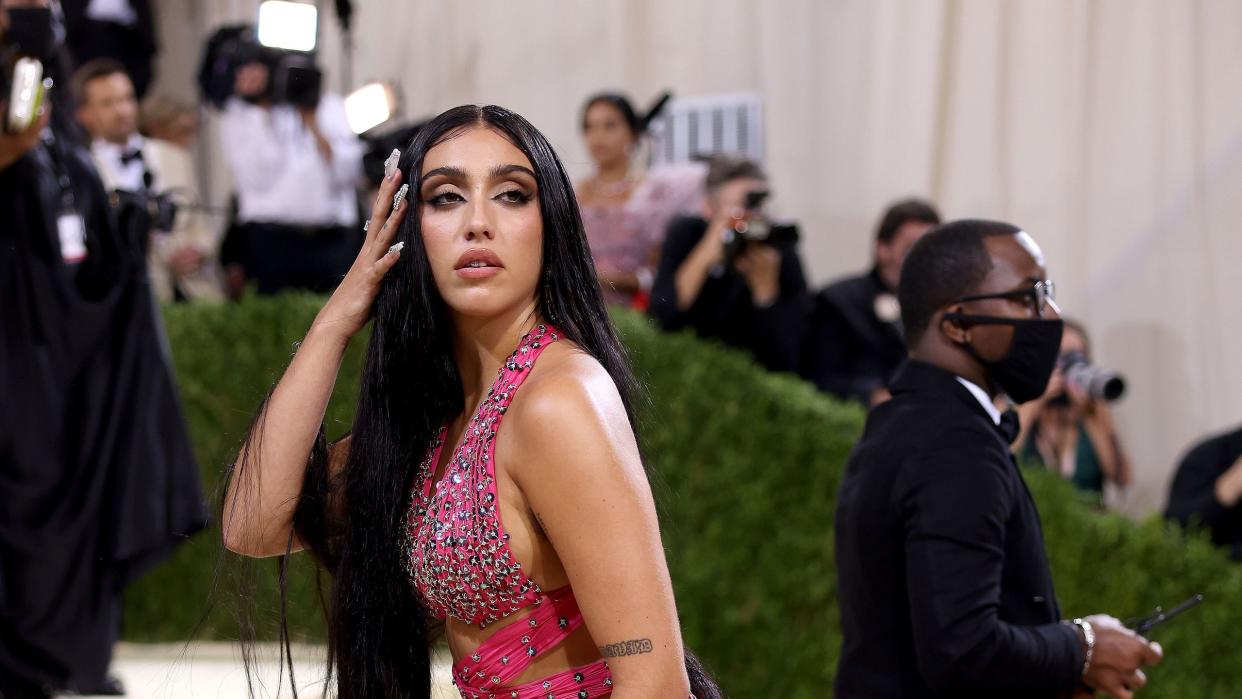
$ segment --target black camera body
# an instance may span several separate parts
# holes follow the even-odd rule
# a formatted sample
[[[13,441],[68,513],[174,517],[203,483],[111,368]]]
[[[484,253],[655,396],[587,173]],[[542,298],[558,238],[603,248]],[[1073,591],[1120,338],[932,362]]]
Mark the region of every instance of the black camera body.
[[[724,232],[725,258],[729,265],[733,264],[739,254],[750,244],[761,244],[781,248],[796,245],[801,237],[797,226],[791,223],[776,223],[757,213],[748,220],[741,222]],[[745,209],[750,212],[758,212],[770,193],[763,190],[757,190],[746,193]]]
[[[116,212],[118,220],[125,227],[138,231],[154,231],[164,233],[174,231],[180,207],[168,192],[155,193],[148,190],[139,192],[120,190],[114,190],[110,195],[109,201]]]
[[[259,43],[254,25],[233,25],[219,29],[208,41],[199,73],[200,87],[206,100],[219,109],[234,93],[235,75],[241,67],[253,63],[263,64],[268,70],[268,81],[264,93],[247,99],[289,105],[304,109],[313,109],[317,107],[322,93],[323,73],[316,65],[313,53],[267,47]]]

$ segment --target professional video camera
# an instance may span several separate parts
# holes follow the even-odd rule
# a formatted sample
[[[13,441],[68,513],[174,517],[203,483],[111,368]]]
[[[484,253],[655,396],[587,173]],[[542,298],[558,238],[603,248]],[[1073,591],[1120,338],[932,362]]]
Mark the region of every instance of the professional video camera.
[[[243,66],[255,63],[265,66],[269,72],[265,92],[249,99],[312,109],[318,105],[323,85],[323,74],[315,62],[317,36],[317,10],[313,4],[267,0],[260,5],[257,25],[229,25],[217,30],[208,41],[199,70],[199,84],[206,101],[220,109],[233,94],[236,74]]]
[[[799,232],[797,226],[791,223],[775,223],[762,212],[763,204],[770,195],[768,190],[754,190],[747,194],[744,207],[748,214],[747,218],[724,232],[725,258],[731,265],[748,244],[759,244],[782,247],[796,244],[799,240]]]
[[[1120,373],[1095,366],[1089,361],[1083,352],[1073,351],[1062,355],[1059,361],[1066,383],[1079,389],[1093,398],[1114,401],[1122,397],[1126,389],[1126,381]]]

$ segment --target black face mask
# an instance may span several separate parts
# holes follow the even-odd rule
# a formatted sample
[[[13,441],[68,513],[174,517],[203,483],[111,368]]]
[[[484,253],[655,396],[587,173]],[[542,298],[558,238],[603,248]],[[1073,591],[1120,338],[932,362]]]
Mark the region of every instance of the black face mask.
[[[35,58],[45,62],[50,61],[61,48],[64,38],[64,28],[50,8],[10,8],[7,12],[9,19],[9,27],[4,35],[4,42],[15,47],[17,54]]]
[[[1006,355],[998,361],[990,361],[982,358],[970,344],[963,345],[965,350],[986,368],[989,380],[993,382],[1016,403],[1023,403],[1039,397],[1044,393],[1058,360],[1063,329],[1063,321],[1059,319],[1031,319],[949,313],[945,315],[944,319],[961,321],[975,325],[1011,325],[1014,329],[1012,342]]]

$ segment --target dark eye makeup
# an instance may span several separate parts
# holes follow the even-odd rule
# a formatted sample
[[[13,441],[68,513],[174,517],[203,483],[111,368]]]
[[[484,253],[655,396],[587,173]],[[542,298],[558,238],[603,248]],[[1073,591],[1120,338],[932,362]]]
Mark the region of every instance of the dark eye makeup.
[[[511,205],[523,205],[534,199],[533,195],[519,188],[511,188],[503,191],[493,197],[494,200]],[[435,208],[445,207],[465,201],[464,197],[459,193],[454,191],[447,191],[432,195],[424,200],[429,205]]]

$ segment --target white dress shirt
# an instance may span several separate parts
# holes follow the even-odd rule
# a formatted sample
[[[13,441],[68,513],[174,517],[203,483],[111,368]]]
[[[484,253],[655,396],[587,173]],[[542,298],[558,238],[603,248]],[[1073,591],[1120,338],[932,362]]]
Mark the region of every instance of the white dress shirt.
[[[1000,425],[1001,419],[1001,413],[990,398],[987,392],[974,383],[959,376],[956,376],[957,381],[967,388],[978,401],[996,425]]]
[[[362,171],[361,162],[364,146],[348,126],[343,100],[335,94],[323,94],[317,109],[316,118],[320,131],[331,146],[331,161],[326,161],[316,145],[315,138],[293,106],[281,105],[263,108],[236,98],[230,100],[223,114],[222,133],[226,160],[232,173],[239,204],[238,217],[240,222],[260,222],[315,226],[354,226],[358,224],[356,187]]]
[[[147,190],[146,173],[151,175],[150,190],[155,193],[170,193],[179,206],[173,231],[159,231],[151,237],[148,259],[148,274],[156,297],[163,301],[173,300],[176,292],[192,300],[216,301],[224,299],[222,278],[217,259],[222,237],[221,224],[211,220],[193,205],[200,203],[193,156],[181,147],[155,139],[146,139],[134,133],[123,146],[96,138],[91,145],[92,157],[105,189],[137,192]],[[199,269],[184,275],[176,274],[171,265],[171,258],[186,246],[196,248],[205,258]],[[141,150],[143,158],[123,162],[122,156]]]
[[[132,134],[125,145],[120,145],[101,139],[95,139],[91,145],[92,154],[98,168],[106,190],[118,190],[136,192],[146,190],[144,176],[149,168],[146,162],[145,140],[139,133]],[[137,152],[143,152],[143,158],[133,158],[127,164],[122,157]],[[154,189],[159,190],[159,183],[154,183]]]

